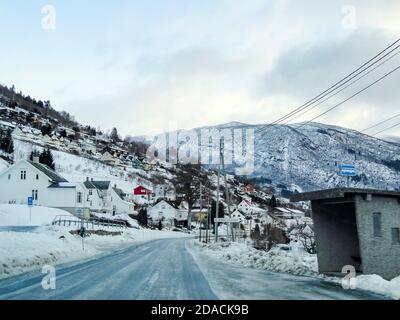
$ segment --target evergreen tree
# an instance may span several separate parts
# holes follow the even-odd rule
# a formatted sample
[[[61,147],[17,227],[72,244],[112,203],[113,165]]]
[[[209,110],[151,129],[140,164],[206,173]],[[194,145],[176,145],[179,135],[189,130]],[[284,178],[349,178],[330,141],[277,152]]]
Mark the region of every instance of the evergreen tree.
[[[216,217],[216,201],[214,200],[212,200],[211,205],[211,211],[210,209],[211,217],[211,223],[214,230],[214,220]],[[223,217],[224,215],[224,207],[222,203],[223,202],[219,202],[219,218]]]
[[[117,129],[114,127],[111,132],[110,137],[113,143],[118,142],[121,140],[118,133]]]
[[[14,149],[12,134],[12,131],[10,130],[2,130],[0,133],[0,149],[9,154],[13,153]]]
[[[55,170],[55,165],[53,156],[49,148],[46,149],[45,148],[39,156],[39,159],[40,163],[44,164],[51,168],[51,169]]]
[[[29,160],[32,161],[34,160],[34,157],[39,157],[40,160],[40,152],[36,150],[34,150],[30,153]]]
[[[272,195],[271,199],[270,200],[270,204],[269,202],[270,207],[274,208],[277,207],[277,201],[275,195]]]
[[[137,219],[140,225],[142,226],[146,226],[148,225],[147,210],[148,209],[143,208],[141,209],[140,209],[138,214]]]
[[[158,229],[161,230],[162,230],[162,221],[160,220],[158,225]]]
[[[45,125],[41,127],[41,132],[43,136],[46,135],[51,135],[52,131],[52,129],[51,125]]]

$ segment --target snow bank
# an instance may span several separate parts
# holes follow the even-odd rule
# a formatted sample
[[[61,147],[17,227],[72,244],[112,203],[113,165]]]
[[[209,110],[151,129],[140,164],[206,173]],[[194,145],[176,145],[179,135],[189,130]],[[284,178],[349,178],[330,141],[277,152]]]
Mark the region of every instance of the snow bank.
[[[82,245],[82,238],[69,232],[71,228],[55,226],[43,226],[38,228],[31,232],[14,232],[12,231],[0,232],[0,279],[21,274],[26,272],[39,270],[45,265],[56,265],[84,260],[102,254],[107,254],[119,250],[136,243],[158,239],[188,237],[187,234],[174,232],[143,229],[126,229],[121,235],[113,236],[106,236],[92,235],[84,239],[84,251]]]
[[[302,252],[290,252],[279,250],[272,250],[268,252],[257,250],[245,244],[237,243],[225,243],[201,244],[195,241],[195,245],[203,252],[218,259],[222,259],[230,263],[242,266],[267,270],[277,272],[283,272],[295,275],[318,277],[334,283],[341,284],[343,278],[326,277],[318,273],[318,267],[317,256]],[[368,291],[387,296],[396,299],[400,299],[400,276],[388,281],[377,275],[362,275],[355,278],[355,289]]]
[[[0,232],[0,279],[10,276],[19,274],[30,271],[39,269],[44,265],[51,265],[68,262],[81,259],[87,257],[100,253],[96,249],[89,245],[82,252],[81,239],[77,236],[72,236],[68,231],[62,232],[50,228],[44,231],[31,233],[25,232]]]
[[[0,226],[39,226],[47,224],[50,224],[57,215],[71,215],[66,211],[58,209],[36,206],[32,207],[32,212],[31,217],[32,221],[30,224],[30,219],[29,208],[27,205],[7,204],[0,204]]]
[[[378,275],[362,275],[355,278],[354,285],[355,289],[359,289],[372,292],[390,297],[394,299],[400,300],[400,276],[395,278],[390,281],[384,279]],[[342,281],[342,279],[332,278],[328,280],[338,283]]]
[[[316,255],[312,255],[304,252],[293,253],[280,250],[272,250],[268,252],[257,250],[241,243],[216,243],[212,244],[199,244],[202,250],[210,254],[219,259],[222,259],[238,265],[254,268],[265,269],[277,272],[284,272],[296,275],[314,276],[318,276],[318,267]]]

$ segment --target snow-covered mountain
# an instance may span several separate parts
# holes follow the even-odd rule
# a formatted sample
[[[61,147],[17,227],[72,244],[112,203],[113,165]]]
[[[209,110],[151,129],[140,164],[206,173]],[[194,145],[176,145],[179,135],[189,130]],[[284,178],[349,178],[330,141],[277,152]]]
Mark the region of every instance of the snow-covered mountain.
[[[255,167],[253,172],[247,176],[261,183],[274,186],[276,188],[291,191],[308,191],[323,188],[349,185],[353,187],[363,187],[385,189],[400,189],[400,144],[375,138],[350,129],[317,123],[311,123],[301,127],[297,124],[289,125],[276,125],[272,126],[267,124],[251,125],[235,122],[212,127],[206,127],[194,129],[199,135],[205,129],[231,130],[246,129],[254,129],[254,159]],[[338,175],[338,166],[342,163],[354,163],[357,171],[357,176],[348,179]],[[233,172],[235,165],[226,167]]]

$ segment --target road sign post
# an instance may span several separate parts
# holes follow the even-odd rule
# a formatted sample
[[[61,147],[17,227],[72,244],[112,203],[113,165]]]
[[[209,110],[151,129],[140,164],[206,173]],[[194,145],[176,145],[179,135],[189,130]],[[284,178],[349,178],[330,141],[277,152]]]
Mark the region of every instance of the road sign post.
[[[339,167],[339,175],[345,177],[347,177],[347,187],[351,186],[350,185],[350,178],[356,176],[356,169],[354,164],[352,163],[341,163]]]
[[[29,218],[30,224],[32,224],[31,213],[32,208],[33,204],[33,197],[28,197],[27,204],[28,202],[29,212]]]

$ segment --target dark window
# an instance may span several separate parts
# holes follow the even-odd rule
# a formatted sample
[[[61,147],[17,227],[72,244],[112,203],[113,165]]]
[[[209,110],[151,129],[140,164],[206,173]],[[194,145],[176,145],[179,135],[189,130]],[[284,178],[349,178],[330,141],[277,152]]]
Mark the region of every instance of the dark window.
[[[374,213],[373,216],[373,231],[374,237],[381,237],[382,235],[382,228],[381,217],[381,213]]]
[[[397,245],[399,245],[400,243],[400,228],[392,228],[392,244]]]
[[[39,180],[39,174],[36,174],[36,180]]]
[[[80,203],[82,202],[82,194],[83,193],[79,192],[77,194],[77,202]]]
[[[21,172],[21,180],[26,180],[26,172],[27,171],[23,170]]]
[[[38,200],[38,190],[32,190],[32,199],[34,200]]]
[[[92,195],[92,190],[90,188],[89,193],[89,195]]]

